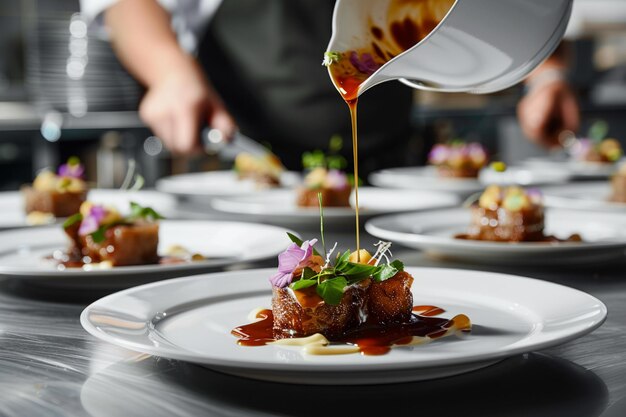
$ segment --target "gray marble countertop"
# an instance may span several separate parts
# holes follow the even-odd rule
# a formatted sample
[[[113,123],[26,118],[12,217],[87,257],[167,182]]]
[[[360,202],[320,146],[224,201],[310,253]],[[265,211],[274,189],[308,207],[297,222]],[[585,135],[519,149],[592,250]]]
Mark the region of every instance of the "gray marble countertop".
[[[82,329],[79,323],[79,314],[86,304],[102,294],[92,293],[56,293],[11,279],[0,279],[0,416],[248,416],[254,415],[315,416],[431,415],[436,416],[626,416],[626,274],[623,268],[606,269],[598,265],[585,269],[487,269],[544,279],[583,290],[601,299],[609,308],[609,317],[602,327],[591,334],[556,348],[514,357],[482,370],[459,376],[426,382],[364,387],[335,386],[331,387],[288,385],[254,381],[221,374],[196,365],[149,356],[125,350],[97,340]],[[487,268],[431,260],[417,252],[396,247],[393,254],[408,265],[482,269]],[[336,240],[342,245],[352,246],[352,232],[327,235],[327,241]],[[374,238],[364,235],[364,246],[374,242]],[[275,266],[273,259],[255,266]]]

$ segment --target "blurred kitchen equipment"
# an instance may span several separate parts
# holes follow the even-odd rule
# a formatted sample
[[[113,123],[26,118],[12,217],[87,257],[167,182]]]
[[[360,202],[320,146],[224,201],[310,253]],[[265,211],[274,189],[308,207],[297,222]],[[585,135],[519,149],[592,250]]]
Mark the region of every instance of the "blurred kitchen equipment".
[[[120,64],[108,42],[89,36],[87,24],[80,14],[73,12],[69,4],[60,9],[48,10],[52,7],[39,0],[38,7],[33,11],[32,30],[28,33],[26,60],[26,86],[40,112],[46,113],[53,110],[76,117],[81,117],[90,112],[136,110],[143,91],[139,85]]]
[[[504,89],[520,81],[554,51],[564,34],[571,12],[573,0],[456,0],[441,22],[419,43],[389,61],[370,76],[359,88],[359,95],[373,86],[382,82],[398,79],[409,86],[423,90],[449,92],[488,93]],[[371,27],[382,28],[382,36],[394,37],[390,29],[390,19],[399,19],[400,23],[406,22],[407,16],[389,16],[391,0],[337,0],[333,20],[333,34],[327,51],[340,52],[356,50],[370,45],[378,33],[372,33]]]

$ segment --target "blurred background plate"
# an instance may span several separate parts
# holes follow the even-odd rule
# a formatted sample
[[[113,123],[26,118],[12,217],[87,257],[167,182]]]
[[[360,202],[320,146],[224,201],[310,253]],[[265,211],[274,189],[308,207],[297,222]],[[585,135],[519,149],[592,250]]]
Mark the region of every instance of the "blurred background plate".
[[[470,223],[471,211],[465,208],[452,209],[384,216],[368,221],[365,227],[368,233],[385,240],[424,251],[433,256],[454,259],[474,263],[506,265],[560,265],[583,264],[598,262],[621,262],[625,261],[626,239],[626,216],[604,213],[589,213],[580,211],[560,209],[546,209],[546,234],[564,239],[576,233],[582,236],[584,242],[566,242],[552,243],[530,242],[511,243],[479,241],[455,239],[454,235],[466,232]]]
[[[320,224],[320,211],[318,207],[300,207],[296,205],[297,191],[293,190],[275,190],[260,194],[225,198],[217,198],[212,201],[213,208],[217,211],[244,216],[250,219],[259,220],[276,224],[294,224],[315,226]],[[459,196],[447,193],[415,190],[402,190],[367,187],[359,188],[360,219],[365,219],[386,213],[403,212],[455,206],[460,202]],[[340,222],[347,225],[353,226],[355,216],[353,192],[351,199],[353,207],[328,207],[323,209],[324,221],[335,224]]]
[[[156,186],[157,190],[173,195],[183,200],[203,206],[207,206],[212,198],[216,197],[240,195],[252,193],[260,193],[269,191],[251,180],[241,180],[233,170],[216,171],[176,175],[164,178],[157,181]],[[281,177],[281,186],[285,188],[293,188],[301,183],[301,175],[296,172],[285,172]]]
[[[580,210],[589,210],[619,212],[626,215],[626,203],[614,202],[610,200],[612,193],[610,182],[606,181],[600,182],[592,182],[568,184],[557,187],[544,188],[545,202],[546,206],[558,208],[566,208]]]
[[[290,242],[287,236],[288,230],[273,226],[247,223],[199,221],[181,221],[165,220],[160,222],[159,241],[159,254],[163,255],[169,246],[181,245],[191,252],[202,254],[207,260],[172,264],[158,264],[114,267],[107,269],[85,270],[81,268],[67,268],[60,270],[53,261],[45,259],[56,250],[66,250],[69,241],[60,227],[42,227],[0,232],[0,275],[18,278],[35,284],[72,289],[119,289],[162,279],[230,268],[242,267],[249,263],[274,257],[284,250]]]
[[[477,179],[457,178],[443,178],[439,176],[435,167],[407,167],[386,169],[372,173],[369,178],[370,183],[379,187],[433,191],[441,191],[453,193],[462,196],[466,196],[482,190],[483,186]]]

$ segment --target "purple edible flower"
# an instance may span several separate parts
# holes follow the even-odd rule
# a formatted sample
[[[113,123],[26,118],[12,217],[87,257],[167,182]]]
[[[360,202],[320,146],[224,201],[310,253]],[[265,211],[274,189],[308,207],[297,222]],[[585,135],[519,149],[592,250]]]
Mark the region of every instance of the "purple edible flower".
[[[537,188],[529,188],[526,193],[529,198],[533,203],[537,204],[541,204],[543,199],[543,193]]]
[[[326,178],[326,187],[333,189],[343,189],[349,186],[347,175],[339,170],[333,169],[328,171]]]
[[[450,149],[447,145],[437,144],[431,150],[428,157],[431,164],[438,165],[444,163],[448,158],[450,154]]]
[[[273,286],[280,288],[285,288],[292,282],[294,272],[305,263],[311,256],[313,252],[313,245],[317,242],[317,238],[312,240],[303,242],[301,247],[294,243],[293,243],[282,253],[278,255],[279,264],[277,273],[270,277],[270,281]]]
[[[370,75],[377,71],[380,67],[380,66],[369,53],[364,53],[359,56],[356,51],[351,51],[349,59],[352,64],[358,71],[367,75]]]
[[[96,206],[91,207],[89,213],[82,221],[78,232],[80,236],[85,236],[94,232],[97,231],[100,226],[100,222],[106,217],[106,209],[102,206]]]
[[[74,161],[71,158],[67,163],[60,166],[58,170],[58,175],[63,177],[82,178],[85,170],[84,166],[80,162]]]
[[[575,142],[570,151],[573,156],[577,159],[581,160],[585,158],[588,153],[593,149],[594,145],[592,140],[587,138],[582,138]]]

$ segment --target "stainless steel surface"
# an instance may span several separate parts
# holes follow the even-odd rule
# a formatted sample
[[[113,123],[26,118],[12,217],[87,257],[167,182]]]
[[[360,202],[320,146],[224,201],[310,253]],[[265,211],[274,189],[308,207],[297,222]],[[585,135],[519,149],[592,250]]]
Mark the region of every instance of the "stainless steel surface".
[[[141,355],[96,340],[80,328],[78,317],[85,304],[100,294],[83,294],[53,293],[50,289],[25,286],[10,280],[0,280],[0,416],[189,416],[210,415],[227,416],[276,415],[344,415],[531,416],[577,416],[622,415],[617,407],[623,407],[626,394],[626,279],[622,269],[603,269],[599,264],[588,269],[496,270],[549,280],[586,291],[601,299],[609,308],[609,318],[602,327],[590,335],[548,351],[515,357],[483,370],[461,376],[421,383],[366,387],[310,387],[259,382],[223,375],[200,366]],[[410,265],[471,267],[430,260],[415,252],[396,247],[394,254]],[[327,235],[327,241],[336,240],[345,247],[354,246],[351,232]],[[364,236],[364,247],[374,243],[373,237]],[[304,237],[317,235],[316,231],[301,231]]]

